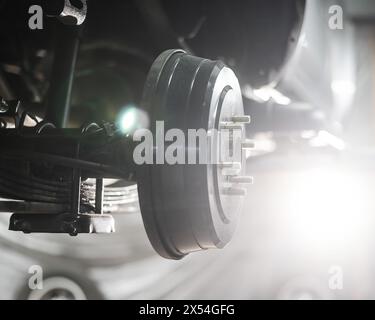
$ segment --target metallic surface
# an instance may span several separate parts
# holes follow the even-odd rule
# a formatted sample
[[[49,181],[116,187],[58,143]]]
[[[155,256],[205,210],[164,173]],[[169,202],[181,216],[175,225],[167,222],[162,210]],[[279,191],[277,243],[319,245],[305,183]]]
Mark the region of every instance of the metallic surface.
[[[85,21],[87,12],[87,0],[49,0],[45,2],[47,16],[56,17],[62,22],[67,25],[81,25]]]
[[[213,162],[212,155],[222,148],[223,140],[220,135],[213,135],[212,143],[214,152],[207,155],[209,160],[208,164],[182,164],[172,165],[148,164],[139,166],[137,171],[138,187],[142,214],[149,239],[157,252],[167,258],[178,259],[191,252],[204,249],[224,247],[232,237],[241,207],[241,199],[231,199],[222,189],[232,186],[224,171]],[[221,63],[188,55],[180,50],[167,50],[158,57],[151,68],[145,87],[143,108],[150,113],[151,131],[155,133],[155,121],[164,119],[165,131],[174,128],[182,129],[186,133],[188,129],[205,129],[207,133],[219,128],[220,121],[229,121],[235,116],[243,116],[242,98],[238,82],[233,72]],[[240,140],[233,143],[240,143],[244,135],[243,124],[238,124],[240,131]],[[241,166],[235,174],[240,175],[245,166]],[[185,148],[185,144],[179,147]]]

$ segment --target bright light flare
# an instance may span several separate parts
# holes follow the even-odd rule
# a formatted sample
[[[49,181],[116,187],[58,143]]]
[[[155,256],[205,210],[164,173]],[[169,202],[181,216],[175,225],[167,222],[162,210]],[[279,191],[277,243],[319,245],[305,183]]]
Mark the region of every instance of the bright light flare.
[[[356,91],[356,86],[354,82],[345,80],[334,80],[331,84],[331,88],[333,95],[333,96],[335,103],[338,107],[346,109],[347,108],[352,104]]]
[[[130,134],[134,133],[134,131],[140,128],[147,128],[149,125],[149,119],[147,113],[140,109],[135,107],[136,106],[126,106],[119,115],[117,122],[117,124],[122,132],[125,134]]]
[[[136,113],[134,109],[130,109],[123,113],[123,114],[120,121],[121,127],[121,129],[125,132],[132,130],[136,123]]]
[[[336,80],[331,82],[331,88],[334,94],[341,95],[349,96],[353,95],[356,91],[356,87],[354,83],[352,81]]]
[[[358,175],[353,174],[349,172],[341,172],[338,170],[320,170],[316,169],[300,175],[296,184],[294,184],[292,189],[289,203],[290,207],[289,211],[290,215],[288,221],[291,225],[291,230],[296,240],[305,244],[306,246],[311,247],[320,251],[325,249],[330,250],[343,249],[341,250],[358,249],[361,243],[365,243],[368,234],[371,218],[369,205],[371,199],[363,179]]]

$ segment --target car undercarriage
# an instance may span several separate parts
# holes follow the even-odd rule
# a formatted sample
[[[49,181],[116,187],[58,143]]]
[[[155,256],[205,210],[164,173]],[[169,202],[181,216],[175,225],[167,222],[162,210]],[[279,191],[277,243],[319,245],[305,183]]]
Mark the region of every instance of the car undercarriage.
[[[0,298],[7,299],[312,299],[370,298],[374,296],[371,267],[372,225],[373,138],[374,28],[375,6],[366,0],[314,1],[310,0],[192,1],[143,0],[133,1],[53,0],[20,1],[0,0],[0,261]],[[345,269],[345,288],[330,288],[330,278]],[[40,269],[44,273],[44,290],[30,285],[29,278]]]

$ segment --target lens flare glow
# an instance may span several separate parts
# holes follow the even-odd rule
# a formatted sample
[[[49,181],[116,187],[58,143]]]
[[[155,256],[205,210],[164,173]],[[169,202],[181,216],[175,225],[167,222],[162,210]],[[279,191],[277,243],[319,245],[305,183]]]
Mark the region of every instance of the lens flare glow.
[[[290,206],[288,223],[292,225],[291,230],[296,241],[304,242],[308,246],[319,250],[330,249],[334,250],[339,249],[347,250],[351,247],[355,249],[361,241],[365,241],[368,231],[368,227],[371,217],[368,205],[370,196],[362,178],[349,172],[342,172],[334,170],[321,170],[317,169],[302,174],[296,184],[293,184],[289,201]]]
[[[120,118],[119,124],[122,131],[122,132],[127,133],[131,131],[134,127],[136,123],[136,110],[132,108],[130,108],[124,112],[123,113]]]
[[[122,111],[119,115],[117,120],[117,124],[121,131],[125,134],[133,134],[137,129],[144,128],[148,128],[149,124],[149,118],[146,112],[132,105],[124,107]]]

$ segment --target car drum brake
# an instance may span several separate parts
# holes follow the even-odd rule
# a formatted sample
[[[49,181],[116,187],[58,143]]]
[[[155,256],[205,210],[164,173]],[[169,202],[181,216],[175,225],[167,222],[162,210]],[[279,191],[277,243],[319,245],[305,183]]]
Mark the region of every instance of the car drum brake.
[[[214,248],[222,248],[230,241],[235,230],[246,192],[243,184],[252,183],[251,177],[245,176],[245,149],[253,146],[245,138],[245,124],[250,123],[250,117],[244,115],[240,86],[234,72],[219,61],[213,61],[193,56],[181,50],[167,50],[156,59],[149,72],[145,86],[142,107],[147,111],[150,118],[150,130],[154,137],[168,132],[169,129],[180,129],[185,135],[185,162],[176,164],[156,164],[158,147],[153,147],[153,163],[137,165],[137,179],[141,211],[146,231],[152,245],[161,256],[171,259],[180,259],[190,252]],[[196,154],[201,150],[201,144],[192,146],[188,142],[189,129],[204,130],[208,137],[206,161],[202,164]],[[216,154],[221,154],[222,149],[228,147],[239,150],[239,157],[234,161],[214,161]],[[188,155],[192,151],[197,164],[189,162]],[[157,121],[163,121],[164,133],[157,127]],[[166,149],[170,143],[165,142]]]

